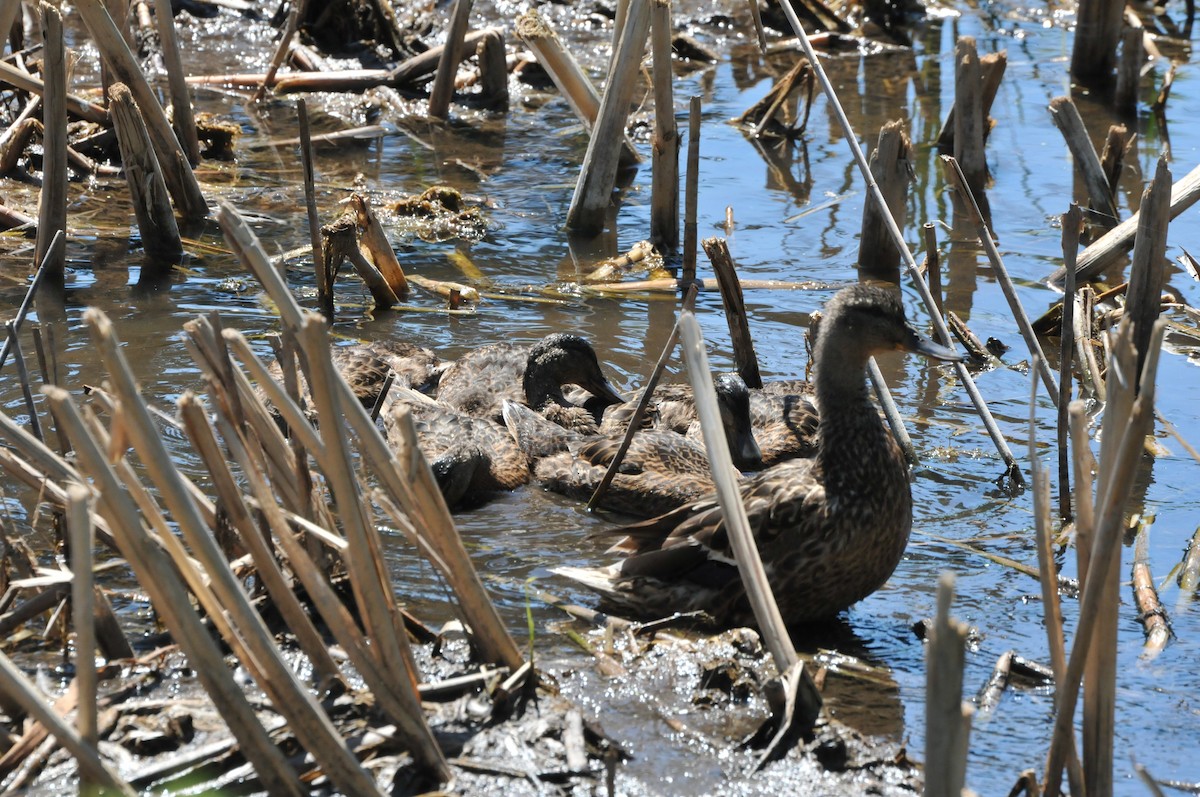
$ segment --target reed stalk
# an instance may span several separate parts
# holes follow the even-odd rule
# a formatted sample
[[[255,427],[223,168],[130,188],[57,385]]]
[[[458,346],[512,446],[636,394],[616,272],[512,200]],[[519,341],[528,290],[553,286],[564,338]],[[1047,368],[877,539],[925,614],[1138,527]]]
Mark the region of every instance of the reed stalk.
[[[307,688],[300,683],[275,646],[273,637],[251,604],[241,584],[232,573],[176,468],[169,466],[170,456],[140,397],[135,380],[109,322],[98,310],[84,313],[93,338],[106,365],[115,393],[120,400],[128,433],[171,515],[202,565],[218,603],[217,614],[227,613],[232,627],[237,627],[237,636],[246,649],[241,656],[243,663],[253,673],[257,664],[259,685],[272,697],[273,704],[287,719],[298,740],[316,759],[333,782],[349,794],[378,794],[376,783],[342,741],[335,727]]]
[[[979,208],[969,182],[956,159],[942,155],[948,180],[959,193],[974,225],[978,236],[1009,306],[1022,337],[1034,361],[1035,367],[1051,401],[1057,406],[1059,401],[1059,390],[1057,382],[1049,367],[1040,343],[1034,331],[993,239],[991,230]]]
[[[1110,83],[1116,60],[1116,47],[1120,37],[1125,4],[1119,0],[1080,0],[1076,14],[1076,31],[1070,63],[1070,75],[1080,82],[1094,86],[1102,86]]]
[[[276,74],[286,58],[298,28],[302,4],[307,6],[307,2],[298,4],[293,4],[288,13],[283,32],[269,63],[267,71],[252,98],[252,102],[260,102],[270,86],[274,85]],[[164,0],[156,0],[157,4]]]
[[[712,264],[719,286],[732,343],[736,367],[747,386],[753,389],[761,389],[763,384],[746,313],[743,295],[732,258],[725,239],[713,237],[703,240],[702,245]]]
[[[189,659],[190,664],[214,702],[222,707],[222,716],[249,760],[253,762],[260,782],[273,794],[301,796],[307,793],[283,755],[258,721],[239,684],[235,682],[220,651],[192,607],[189,596],[166,554],[150,535],[143,533],[137,507],[108,462],[106,453],[88,432],[77,407],[66,392],[59,388],[45,388],[46,393],[59,426],[71,439],[81,463],[94,480],[100,498],[98,508],[112,529],[118,530],[116,541],[121,552],[150,598],[157,612]]]
[[[408,285],[402,268],[390,243],[367,198],[356,192],[350,197],[349,206],[356,215],[358,225],[361,229],[360,247],[364,249],[396,297],[402,298],[408,295]]]
[[[953,156],[962,167],[965,183],[976,197],[983,197],[987,178],[987,167],[984,149],[984,131],[986,118],[983,112],[982,91],[982,73],[974,37],[968,36],[958,36],[955,49],[955,102]]]
[[[297,102],[300,138],[300,150],[303,169],[305,202],[318,297],[318,309],[332,322],[334,318],[334,301],[331,283],[332,279],[323,256],[323,248],[321,244],[320,225],[316,203],[313,149],[306,101],[301,97]]]
[[[1166,282],[1165,268],[1167,235],[1169,221],[1167,209],[1171,183],[1171,174],[1166,154],[1162,154],[1158,161],[1154,178],[1143,194],[1139,208],[1139,221],[1129,271],[1129,284],[1126,294],[1125,311],[1133,323],[1133,341],[1138,354],[1138,373],[1142,367],[1155,321],[1161,314],[1163,288]]]
[[[755,543],[737,483],[737,472],[733,466],[722,424],[703,339],[697,320],[691,312],[681,312],[678,323],[681,341],[711,469],[726,529],[738,564],[738,571],[758,626],[779,673],[784,673],[799,661],[778,607]]]
[[[14,87],[43,98],[46,90],[42,80],[3,61],[0,61],[0,80]],[[103,125],[108,124],[108,113],[103,107],[72,94],[66,94],[64,100],[69,113],[83,120]]]
[[[1136,356],[1132,346],[1132,332],[1128,323],[1123,323],[1112,349],[1113,357],[1108,374],[1108,404],[1105,415],[1100,473],[1102,482],[1096,500],[1097,524],[1080,602],[1080,619],[1072,646],[1065,678],[1059,683],[1054,727],[1045,774],[1045,794],[1053,796],[1059,794],[1064,757],[1069,748],[1079,687],[1105,601],[1112,601],[1117,558],[1123,524],[1123,510],[1131,491],[1136,463],[1153,420],[1154,381],[1164,325],[1161,319],[1157,324],[1140,378],[1133,372]],[[1089,793],[1098,785],[1087,780]],[[1088,750],[1085,744],[1084,763],[1088,767]],[[1120,413],[1121,406],[1128,408],[1128,413]],[[1106,777],[1111,780],[1111,769]]]
[[[869,195],[879,207],[886,207],[886,199],[874,178],[849,120],[833,86],[818,57],[806,32],[790,3],[783,3],[781,7],[801,46],[827,99],[867,187]],[[888,213],[884,219],[892,239],[901,253],[911,281],[920,295],[933,323],[936,341],[952,347],[949,331],[942,316],[936,312],[936,306],[900,228]],[[956,372],[984,424],[993,443],[1006,465],[1006,475],[1019,484],[1024,481],[1015,459],[964,362],[955,363]]]
[[[686,178],[685,183],[685,205],[682,273],[680,283],[686,289],[687,284],[696,280],[698,230],[699,147],[700,143],[701,117],[701,97],[694,96],[689,99],[689,123]]]
[[[679,247],[679,159],[680,139],[675,117],[671,39],[671,0],[652,0],[652,41],[655,126],[652,144],[651,227],[651,242],[663,252],[673,254]]]
[[[454,0],[444,48],[430,92],[428,110],[430,116],[437,119],[447,118],[450,102],[453,96],[457,68],[465,50],[464,39],[469,23],[469,18],[472,6],[472,0]]]
[[[1110,228],[1116,225],[1119,219],[1114,201],[1114,195],[1100,158],[1095,150],[1076,106],[1069,96],[1061,96],[1050,100],[1049,107],[1051,118],[1062,134],[1088,193],[1091,207],[1099,213],[1104,227]]]
[[[950,617],[950,606],[953,599],[955,580],[951,573],[943,573],[939,579],[937,597],[937,613],[928,637],[926,657],[926,714],[925,795],[929,797],[961,797],[964,786],[971,720],[974,711],[970,704],[961,700],[967,631],[967,625]]]
[[[988,139],[989,127],[989,115],[1007,66],[1007,51],[984,54],[978,58],[982,75],[981,95],[984,124],[984,142]],[[954,106],[952,106],[937,138],[937,147],[944,152],[953,152],[955,121],[956,112]]]
[[[890,213],[898,225],[904,226],[907,216],[907,202],[913,150],[902,119],[886,123],[880,130],[877,145],[871,156],[872,172],[888,203],[886,212]],[[870,199],[864,203],[862,226],[858,256],[859,279],[872,278],[898,285],[900,281],[899,265],[901,258],[881,217],[881,209]]]
[[[120,82],[110,88],[110,110],[116,131],[126,178],[130,192],[144,251],[151,260],[166,264],[179,263],[183,255],[182,242],[163,176],[149,138],[144,121],[127,87]]]
[[[1142,214],[1138,212],[1119,224],[1085,249],[1079,256],[1076,266],[1076,276],[1079,284],[1091,280],[1115,264],[1125,253],[1133,242],[1140,225]],[[1168,210],[1163,215],[1172,220],[1200,200],[1200,164],[1172,186]],[[1050,281],[1059,284],[1064,276],[1062,268],[1051,274]]]
[[[190,222],[207,217],[208,207],[198,182],[153,90],[122,36],[100,0],[79,0],[75,6],[109,67],[117,78],[128,86],[145,120],[152,144],[168,189],[181,216]]]
[[[175,26],[173,9],[170,0],[154,0],[154,11],[163,59],[168,79],[168,88],[172,113],[172,126],[190,166],[194,168],[200,161],[200,155],[196,124]]]
[[[1131,576],[1132,585],[1139,622],[1143,625],[1145,640],[1140,658],[1146,661],[1154,659],[1162,652],[1169,641],[1171,634],[1168,618],[1159,598],[1150,569],[1149,544],[1149,529],[1153,521],[1152,517],[1142,518],[1135,541],[1135,552]]]
[[[98,747],[97,709],[97,676],[95,664],[96,637],[95,606],[95,593],[93,583],[93,556],[94,534],[90,516],[90,489],[78,483],[67,486],[68,506],[66,517],[71,548],[72,592],[71,596],[72,622],[76,634],[75,649],[75,682],[78,703],[76,713],[77,730],[82,743],[95,752]]]
[[[39,205],[35,262],[42,263],[51,251],[52,239],[56,232],[66,230],[68,177],[66,156],[67,144],[67,112],[66,108],[67,74],[61,11],[55,6],[43,2],[41,6],[42,33],[44,42],[43,73],[45,80],[42,108],[43,136],[43,166]],[[63,290],[65,278],[65,256],[61,252],[48,260],[49,270],[43,285],[59,293]]]
[[[480,97],[484,106],[491,110],[502,111],[508,108],[510,98],[506,48],[504,34],[499,29],[489,29],[475,48],[480,74]]]
[[[1082,216],[1077,204],[1072,203],[1070,209],[1061,216],[1063,260],[1067,273],[1062,304],[1062,321],[1060,329],[1060,361],[1056,432],[1058,452],[1059,517],[1065,520],[1073,517],[1071,505],[1070,450],[1068,446],[1069,418],[1069,405],[1071,400],[1073,371],[1072,366],[1075,347],[1074,322],[1076,295],[1074,268],[1082,222]]]
[[[567,216],[567,228],[588,236],[597,235],[603,229],[618,169],[620,144],[626,124],[649,28],[651,0],[630,0],[629,11],[598,114]]]

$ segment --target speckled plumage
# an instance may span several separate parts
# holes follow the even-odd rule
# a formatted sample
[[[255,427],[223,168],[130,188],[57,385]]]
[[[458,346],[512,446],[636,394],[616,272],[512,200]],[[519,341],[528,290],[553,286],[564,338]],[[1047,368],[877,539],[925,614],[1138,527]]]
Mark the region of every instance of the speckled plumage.
[[[562,384],[577,384],[598,397],[599,407],[623,401],[604,377],[594,350],[589,343],[579,336],[557,333],[547,336],[530,348],[503,342],[471,351],[445,368],[439,383],[438,400],[456,411],[470,416],[501,421],[503,401],[507,400],[527,404],[560,425],[586,433],[596,431],[596,421],[591,412],[567,401],[563,395]]]
[[[811,457],[816,454],[819,417],[810,386],[803,382],[791,380],[784,383],[767,383],[762,390],[751,390],[749,396],[750,415],[753,434],[759,448],[761,467],[768,467],[790,459]]]
[[[867,392],[865,368],[868,356],[892,349],[918,352],[942,359],[955,359],[954,353],[920,337],[906,322],[898,296],[885,289],[861,285],[842,290],[829,302],[818,342],[814,383],[820,413],[817,455],[812,459],[784,462],[743,481],[740,493],[770,582],[786,622],[797,623],[831,617],[884,585],[901,558],[911,529],[911,500],[907,465],[889,431],[884,426]],[[661,516],[617,531],[625,536],[614,548],[630,553],[626,560],[606,568],[562,568],[558,571],[600,592],[609,603],[640,615],[703,609],[724,625],[753,622],[719,507],[712,495]]]
[[[695,500],[714,489],[707,456],[703,447],[679,434],[665,430],[643,429],[635,435],[618,471],[599,504],[602,508],[636,517],[650,517]],[[583,501],[589,500],[620,446],[620,440],[601,436],[586,436],[555,426],[527,408],[510,402],[505,405],[504,416],[507,427],[533,465],[533,480],[548,489]]]

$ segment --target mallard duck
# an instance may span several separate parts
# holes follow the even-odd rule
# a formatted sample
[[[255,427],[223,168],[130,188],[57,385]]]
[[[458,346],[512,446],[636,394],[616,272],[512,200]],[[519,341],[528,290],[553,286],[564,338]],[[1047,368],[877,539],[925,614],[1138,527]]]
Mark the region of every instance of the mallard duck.
[[[715,377],[714,384],[723,427],[735,466],[742,470],[760,468],[761,453],[752,429],[750,393],[743,379],[737,373],[723,373]],[[695,404],[695,397],[690,384],[667,384],[657,386],[651,401],[648,428],[670,431],[685,435],[696,444],[703,446],[703,440]],[[640,390],[631,401],[607,408],[599,427],[599,433],[609,436],[623,436],[641,396]]]
[[[599,503],[601,508],[637,517],[649,517],[685,504],[714,490],[707,454],[702,445],[680,434],[666,430],[642,429],[635,435],[618,471]],[[505,424],[521,449],[533,463],[533,480],[547,489],[583,501],[589,500],[615,456],[622,440],[603,436],[588,436],[557,426],[523,405],[505,401],[504,412]]]
[[[860,284],[838,292],[828,303],[815,353],[814,389],[821,410],[816,457],[781,463],[741,482],[740,492],[769,580],[785,621],[796,623],[829,618],[875,591],[891,576],[905,549],[913,517],[907,463],[870,399],[865,377],[868,357],[891,350],[914,352],[945,361],[961,359],[951,350],[920,336],[906,319],[896,291]],[[722,626],[754,622],[715,496],[708,496],[666,514],[619,530],[625,537],[613,547],[630,555],[621,562],[605,568],[560,568],[556,571],[600,593],[611,605],[641,615],[705,609]]]
[[[572,384],[585,388],[604,406],[624,401],[603,375],[595,352],[589,343],[579,336],[557,333],[547,336],[530,348],[507,343],[489,345],[468,353],[445,368],[441,376],[437,397],[440,402],[466,415],[501,421],[504,399],[525,403],[560,425],[586,433],[595,431],[597,420],[592,411],[566,401],[561,385]]]
[[[401,389],[391,397],[381,413],[385,431],[392,446],[398,446],[396,428],[397,416],[404,406],[411,412],[420,448],[428,462],[448,507],[452,509],[469,508],[483,504],[497,492],[512,490],[530,481],[529,461],[507,430],[490,419],[473,417],[456,412],[439,403]]]
[[[436,387],[441,367],[439,359],[433,352],[411,343],[392,340],[338,346],[331,349],[331,358],[334,366],[348,383],[361,403],[369,409],[374,408],[389,372],[395,375],[393,384],[426,393]],[[267,368],[276,382],[283,383],[282,369],[278,362],[272,362]],[[309,391],[302,371],[299,376],[301,394],[307,397]]]
[[[766,383],[762,389],[749,391],[749,408],[752,432],[760,450],[759,468],[769,467],[789,459],[815,456],[817,449],[817,438],[819,415],[809,384],[798,379]]]

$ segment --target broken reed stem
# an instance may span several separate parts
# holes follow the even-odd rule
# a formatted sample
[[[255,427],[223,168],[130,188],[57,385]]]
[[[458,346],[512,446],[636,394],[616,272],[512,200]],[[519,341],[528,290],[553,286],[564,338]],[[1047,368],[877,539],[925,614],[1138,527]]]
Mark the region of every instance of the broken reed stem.
[[[18,374],[19,382],[28,413],[31,433],[40,440],[44,441],[44,437],[38,417],[37,409],[34,401],[25,361],[22,353],[14,324],[10,321],[5,323],[6,338],[10,344]]]
[[[869,195],[879,207],[886,207],[886,199],[874,178],[849,120],[832,84],[817,55],[808,36],[790,3],[785,3],[781,6],[812,68],[843,133],[844,138],[866,183]],[[893,242],[902,255],[907,271],[929,314],[935,330],[935,339],[944,345],[953,347],[949,331],[925,282],[921,277],[919,268],[895,220],[890,213],[883,216]],[[1018,484],[1023,483],[1023,478],[1014,456],[964,362],[957,362],[955,366],[957,374],[988,431],[989,436],[1006,465],[1006,474]]]
[[[232,572],[177,470],[172,466],[170,456],[138,392],[137,386],[107,317],[95,309],[84,314],[123,410],[126,431],[179,529],[204,568],[212,591],[246,649],[240,657],[252,672],[251,661],[260,669],[257,679],[275,707],[287,719],[298,741],[311,753],[338,788],[349,793],[378,794],[378,787],[345,743],[309,689],[302,685],[275,646],[273,636],[251,604],[245,590]]]
[[[332,323],[334,319],[334,302],[330,274],[323,256],[323,248],[321,242],[320,225],[315,196],[315,184],[313,152],[310,127],[305,99],[299,98],[297,104],[300,139],[300,151],[303,169],[305,201],[317,290],[319,311]]]
[[[991,231],[979,208],[972,190],[956,159],[942,155],[948,180],[959,193],[975,227],[977,235],[991,263],[997,282],[1000,286],[1033,360],[1039,376],[1052,402],[1057,406],[1059,399],[1059,388],[1036,335],[995,245]]]
[[[1055,683],[1061,683],[1067,668],[1067,663],[1063,630],[1063,617],[1059,591],[1058,571],[1053,554],[1054,543],[1050,517],[1050,489],[1049,478],[1036,451],[1036,408],[1037,380],[1032,378],[1030,387],[1029,452],[1032,479],[1039,580],[1041,585],[1043,604],[1043,624],[1046,630],[1048,646]],[[1084,794],[1082,771],[1072,736],[1066,756],[1066,765],[1073,794]],[[1086,415],[1080,415],[1085,426],[1082,444],[1090,459],[1086,435]],[[1079,401],[1071,404],[1072,411],[1083,408]]]
[[[345,417],[357,435],[363,457],[410,517],[420,518],[424,528],[440,530],[437,534],[429,533],[431,543],[448,569],[446,576],[459,598],[462,610],[484,657],[491,662],[517,669],[524,663],[524,659],[487,595],[456,530],[426,463],[415,445],[415,430],[406,470],[401,469],[400,458],[390,450],[377,428],[343,379],[339,377],[334,384],[341,393],[341,414],[328,417]],[[298,329],[305,317],[280,274],[273,268],[253,233],[230,203],[222,201],[216,216],[230,246],[255,274],[277,307],[286,328]],[[328,358],[328,350],[319,355]]]
[[[172,113],[172,126],[190,166],[194,168],[200,161],[200,155],[196,124],[174,21],[174,15],[170,0],[154,0],[154,10],[164,64],[167,74]]]
[[[732,258],[725,240],[717,237],[712,237],[704,240],[702,244],[716,275],[731,337],[735,363],[740,375],[750,389],[761,389],[763,384],[754,347],[744,303],[744,297]]]
[[[263,99],[269,87],[274,84],[276,74],[286,58],[297,30],[300,16],[300,4],[293,4],[290,8],[280,40],[274,52],[262,81],[252,97],[251,101],[256,104]],[[164,0],[156,0],[157,4]]]
[[[67,114],[65,101],[67,88],[67,70],[64,47],[61,10],[52,5],[42,2],[41,9],[42,32],[44,43],[43,72],[45,80],[42,108],[43,167],[39,203],[35,260],[41,263],[51,251],[51,241],[55,233],[66,230],[68,176],[67,171]],[[61,253],[50,260],[47,287],[53,286],[53,291],[62,292],[65,281],[65,253]]]
[[[636,86],[650,21],[651,0],[630,0],[629,10],[595,124],[568,212],[566,222],[568,229],[591,237],[602,231],[611,202],[619,161],[619,152],[634,90]]]
[[[1007,51],[1000,51],[979,56],[979,61],[982,78],[981,97],[985,144],[989,133],[989,115],[1007,66]],[[952,105],[936,141],[940,150],[953,152],[956,109]]]
[[[3,61],[0,61],[0,80],[14,87],[38,96],[44,96],[45,88],[42,80]],[[108,113],[102,106],[92,103],[73,94],[67,94],[64,99],[69,113],[87,121],[102,125],[106,125],[108,121]]]
[[[447,118],[450,103],[453,96],[458,65],[465,49],[464,40],[469,24],[469,18],[472,7],[472,0],[454,0],[445,45],[430,92],[428,112],[431,117],[438,119]]]
[[[91,491],[83,485],[76,483],[67,487],[68,503],[66,518],[70,542],[70,565],[72,573],[72,590],[71,597],[72,621],[75,631],[75,679],[77,699],[76,724],[81,741],[92,751],[96,751],[98,744],[95,651],[96,647],[95,596],[93,585],[93,550],[94,540],[90,503]]]
[[[179,263],[183,255],[182,241],[161,170],[153,149],[142,117],[127,87],[121,83],[114,83],[109,92],[111,113],[143,248],[147,256],[155,261],[166,264]]]
[[[922,226],[922,230],[925,252],[924,258],[927,281],[930,293],[939,314],[944,314],[941,266],[937,245],[936,226],[931,222],[925,222]]]
[[[982,91],[983,85],[982,72],[974,36],[958,36],[955,48],[955,102],[953,154],[955,160],[961,164],[965,183],[975,196],[983,196],[987,178],[987,167],[984,146],[984,132],[986,119],[983,110]]]
[[[1169,220],[1167,210],[1171,181],[1171,174],[1166,155],[1162,154],[1158,160],[1155,176],[1142,195],[1137,232],[1129,270],[1129,283],[1126,295],[1125,311],[1134,324],[1133,333],[1134,346],[1138,353],[1138,368],[1140,373],[1155,320],[1160,316],[1162,304],[1161,296],[1166,280],[1166,246]]]
[[[701,331],[694,314],[685,311],[680,314],[678,325],[689,378],[695,398],[697,414],[700,420],[706,449],[724,522],[748,599],[767,647],[771,652],[778,672],[785,672],[798,661],[794,646],[781,616],[755,543],[737,483],[737,472],[734,468],[724,432]]]
[[[642,393],[632,414],[619,447],[602,478],[589,500],[586,507],[589,512],[593,511],[599,504],[621,465],[635,435],[640,429],[642,420],[652,399],[655,388],[679,340],[679,324],[677,320],[652,371],[642,387]],[[681,312],[692,312],[698,291],[697,286],[693,283],[684,290],[684,296],[681,306]]]
[[[1088,246],[1080,255],[1076,265],[1076,274],[1079,285],[1093,279],[1118,261],[1124,254],[1134,239],[1141,222],[1142,212],[1137,212]],[[1170,195],[1169,208],[1165,215],[1172,220],[1200,200],[1200,164],[1173,185]],[[1063,269],[1059,269],[1050,276],[1051,283],[1060,283],[1063,277]]]
[[[974,710],[971,705],[962,700],[963,670],[968,629],[965,623],[950,617],[950,606],[953,599],[955,580],[953,574],[945,572],[939,577],[937,597],[937,613],[928,638],[926,656],[926,715],[925,796],[930,797],[961,797],[964,785],[971,720]]]
[[[143,116],[168,189],[181,216],[190,222],[207,217],[208,208],[199,184],[152,88],[101,0],[79,0],[75,6],[107,64],[117,78],[128,86]]]
[[[1070,458],[1068,444],[1068,414],[1072,391],[1073,355],[1075,347],[1074,324],[1076,283],[1074,276],[1074,268],[1082,220],[1082,215],[1077,203],[1072,203],[1068,211],[1061,216],[1063,261],[1068,273],[1064,286],[1060,343],[1059,388],[1057,407],[1056,437],[1058,453],[1059,517],[1065,521],[1072,518],[1070,480]]]
[[[917,465],[918,459],[915,447],[888,387],[885,379],[875,357],[869,357],[868,362],[868,374],[871,380],[873,388],[883,410],[894,438],[901,449],[907,462],[911,465]]]
[[[1085,126],[1076,106],[1070,96],[1061,96],[1050,100],[1049,109],[1053,121],[1063,135],[1074,162],[1084,182],[1088,195],[1091,207],[1101,215],[1104,227],[1110,228],[1116,225],[1119,219],[1114,201],[1114,194],[1100,159],[1093,146]]]
[[[651,229],[650,240],[663,254],[674,254],[679,247],[679,156],[680,140],[675,117],[671,37],[671,5],[669,0],[652,0],[652,40],[655,125],[652,144]]]
[[[1076,357],[1080,365],[1081,377],[1084,386],[1100,401],[1105,401],[1106,391],[1096,356],[1097,345],[1093,337],[1095,293],[1090,285],[1085,284],[1076,291],[1076,306],[1074,314],[1075,329]]]
[[[870,157],[872,172],[888,202],[887,210],[901,227],[907,219],[907,198],[911,176],[912,146],[902,120],[894,120],[885,124],[879,131],[877,144]],[[881,209],[870,198],[864,203],[862,226],[858,256],[859,279],[875,279],[899,285],[901,257],[889,235],[885,224],[881,219]]]
[[[701,122],[701,97],[694,96],[689,99],[689,124],[685,194],[684,238],[683,245],[683,261],[681,281],[684,285],[696,279],[698,224],[699,155]]]
[[[1132,336],[1128,323],[1122,322],[1109,369],[1108,406],[1105,413],[1105,425],[1110,434],[1103,434],[1101,485],[1096,504],[1100,510],[1087,571],[1095,576],[1084,579],[1079,621],[1072,647],[1065,679],[1058,684],[1055,721],[1044,780],[1046,795],[1057,795],[1060,789],[1063,764],[1069,746],[1080,682],[1106,594],[1115,554],[1119,549],[1124,507],[1131,491],[1136,463],[1153,420],[1154,379],[1165,324],[1161,320],[1155,323],[1155,331],[1140,380],[1140,391],[1136,400],[1130,401],[1134,391]],[[1133,405],[1128,420],[1111,418],[1118,402]]]
[[[1076,14],[1076,35],[1074,40],[1069,74],[1080,82],[1094,86],[1109,84],[1116,61],[1116,49],[1122,27],[1124,4],[1110,0],[1080,0]]]
[[[1160,602],[1150,569],[1148,546],[1149,530],[1154,517],[1144,517],[1140,523],[1134,547],[1135,551],[1131,577],[1134,597],[1137,608],[1139,621],[1143,626],[1145,634],[1145,642],[1140,658],[1144,660],[1150,660],[1156,657],[1162,652],[1169,640],[1171,634],[1169,622],[1165,610]]]
[[[535,9],[531,8],[517,19],[516,32],[548,74],[575,114],[590,133],[598,117],[601,101],[599,93],[576,59],[563,45],[556,31]],[[629,137],[623,133],[619,163],[621,167],[631,167],[637,164],[641,159]]]
[[[61,388],[44,388],[59,427],[71,439],[80,462],[93,479],[100,498],[99,506],[110,527],[118,532],[115,537],[121,554],[130,564],[142,588],[146,590],[157,613],[188,658],[190,665],[215,703],[222,706],[222,716],[255,770],[264,787],[274,793],[299,796],[307,793],[286,759],[258,721],[240,686],[234,679],[217,644],[192,607],[190,597],[170,560],[157,541],[144,531],[136,505],[109,464],[106,453],[88,431],[73,400]]]
[[[405,276],[394,251],[366,196],[356,193],[351,196],[348,204],[355,214],[361,231],[360,248],[364,248],[387,284],[397,298],[404,298],[408,293],[408,286]]]

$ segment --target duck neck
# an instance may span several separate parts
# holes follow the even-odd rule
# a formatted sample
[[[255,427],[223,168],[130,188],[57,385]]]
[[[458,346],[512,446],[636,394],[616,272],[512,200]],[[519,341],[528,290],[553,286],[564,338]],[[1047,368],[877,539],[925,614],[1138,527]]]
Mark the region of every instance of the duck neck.
[[[849,356],[843,351],[821,351],[824,347],[819,347],[816,356],[815,390],[820,411],[817,459],[824,474],[826,491],[833,494],[847,494],[873,489],[871,464],[888,457],[889,451],[887,432],[869,395],[867,384],[866,357]]]

